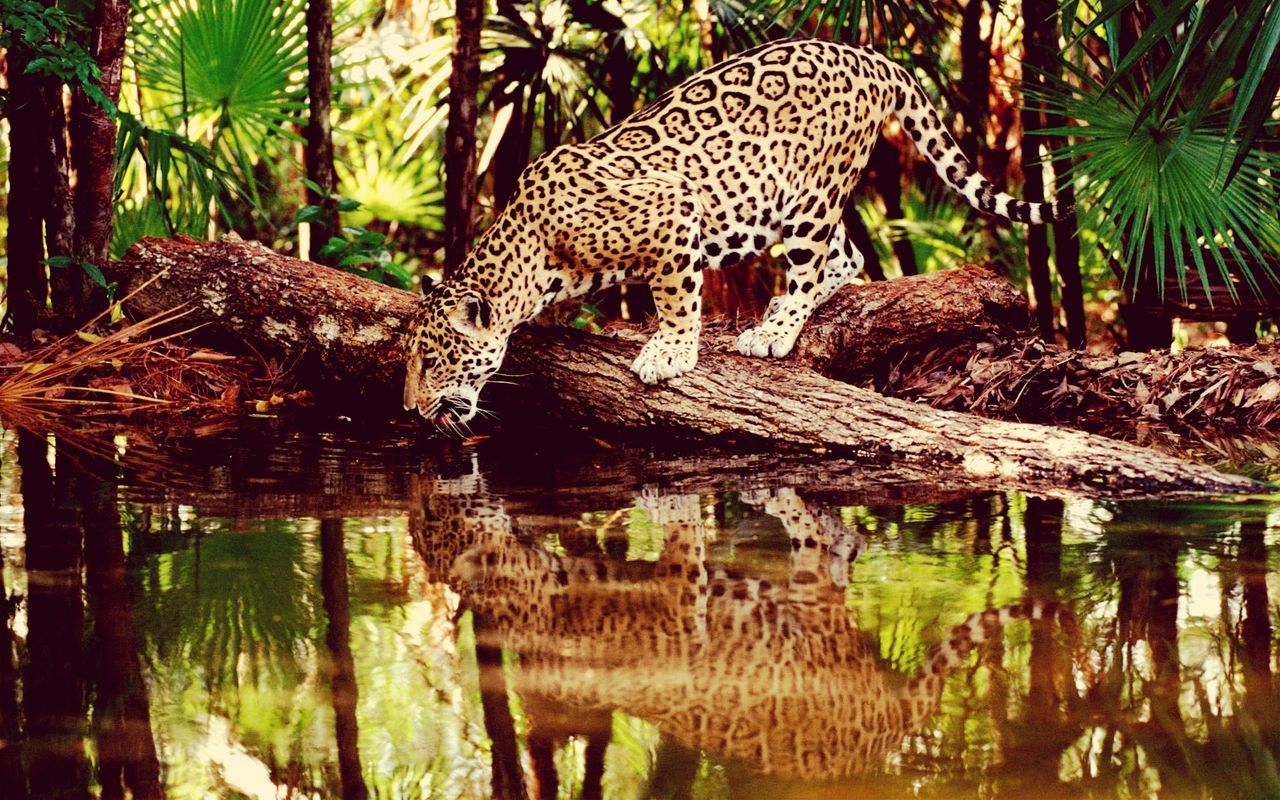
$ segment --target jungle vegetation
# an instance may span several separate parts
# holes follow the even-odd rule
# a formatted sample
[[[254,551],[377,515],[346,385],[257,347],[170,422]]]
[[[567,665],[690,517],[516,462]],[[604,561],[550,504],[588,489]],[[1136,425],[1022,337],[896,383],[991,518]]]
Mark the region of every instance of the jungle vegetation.
[[[974,262],[990,264],[1030,290],[1041,334],[1080,347],[1092,336],[1123,329],[1115,314],[1135,299],[1157,306],[1174,296],[1227,304],[1270,298],[1279,278],[1277,95],[1280,88],[1280,3],[1276,0],[1023,0],[1019,3],[886,0],[556,0],[432,3],[409,0],[1,0],[7,228],[5,325],[20,336],[38,327],[68,330],[98,314],[112,292],[100,268],[144,235],[214,237],[229,233],[409,288],[459,262],[472,236],[502,209],[523,166],[551,147],[593,136],[690,74],[757,42],[795,34],[867,43],[908,64],[949,118],[961,146],[997,184],[1027,198],[1074,194],[1080,214],[1051,228],[1023,228],[980,218],[947,194],[891,123],[846,218],[877,279]],[[773,289],[776,275],[764,260],[708,282],[712,311],[753,313]],[[1168,321],[1131,313],[1126,334],[1134,347],[1168,344]],[[617,296],[596,299],[591,308],[617,314]],[[644,297],[632,292],[628,313],[643,313]]]

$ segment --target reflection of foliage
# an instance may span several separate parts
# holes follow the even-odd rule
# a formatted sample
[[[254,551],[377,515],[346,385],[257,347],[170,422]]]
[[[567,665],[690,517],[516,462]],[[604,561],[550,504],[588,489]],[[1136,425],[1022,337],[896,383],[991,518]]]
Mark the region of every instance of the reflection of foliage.
[[[1071,650],[1072,639],[1037,640],[1026,621],[1009,626],[994,648],[982,649],[946,682],[941,713],[901,757],[896,775],[850,778],[849,787],[880,786],[887,797],[925,788],[942,794],[1016,786],[1033,778],[1065,796],[1079,787],[1102,796],[1133,787],[1180,787],[1174,796],[1264,797],[1277,789],[1275,723],[1258,715],[1232,647],[1244,612],[1235,577],[1245,568],[1263,575],[1280,559],[1267,526],[1271,505],[1073,502],[1065,508],[1056,576],[1037,584],[1077,609],[1084,648]],[[334,789],[333,725],[327,687],[316,543],[309,522],[256,522],[235,533],[184,512],[186,533],[171,515],[127,514],[138,629],[144,642],[153,717],[172,795],[223,791],[209,770],[210,730],[228,728],[229,746],[252,757],[275,782],[322,793]],[[359,689],[360,753],[366,782],[373,797],[487,797],[488,759],[469,615],[456,619],[456,598],[442,587],[423,584],[400,519],[349,522],[345,542],[351,589],[351,645]],[[870,544],[853,566],[846,600],[857,626],[879,640],[881,657],[895,670],[911,673],[951,625],[975,609],[1014,603],[1030,591],[1029,500],[986,496],[933,505],[843,508],[840,517],[870,534]],[[713,561],[758,576],[786,569],[788,543],[776,528],[751,522],[758,514],[726,492],[702,499],[716,517]],[[605,797],[641,796],[660,767],[661,731],[650,724],[615,712],[604,777]],[[637,507],[547,521],[545,539],[581,528],[606,548],[615,536],[634,559],[655,557],[663,532]],[[771,785],[735,767],[697,756],[692,785],[702,797],[730,797]],[[1181,668],[1172,681],[1157,673],[1150,654],[1160,639],[1152,617],[1171,600],[1178,617],[1173,633]],[[581,787],[584,747],[576,740],[556,755],[565,792]],[[1044,720],[1030,715],[1031,684],[1062,688]],[[1242,556],[1237,523],[1253,528],[1263,561]],[[520,668],[509,652],[507,671]],[[1177,578],[1157,587],[1160,574]],[[1113,766],[1095,774],[1089,764]]]
[[[198,668],[207,687],[279,679],[284,686],[302,679],[308,667],[295,646],[317,625],[315,590],[307,579],[308,562],[313,559],[292,522],[263,522],[258,530],[244,533],[189,536],[185,548],[159,556],[142,577],[139,625],[149,633],[150,660],[155,664],[178,661]],[[146,534],[138,536],[135,546],[146,552]]]

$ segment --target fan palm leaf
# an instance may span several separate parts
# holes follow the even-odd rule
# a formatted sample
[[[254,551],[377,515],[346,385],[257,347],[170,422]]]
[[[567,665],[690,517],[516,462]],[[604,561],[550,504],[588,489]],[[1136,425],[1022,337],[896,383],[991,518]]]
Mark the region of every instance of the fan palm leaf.
[[[1084,91],[1059,86],[1047,100],[1079,125],[1045,132],[1073,136],[1075,141],[1055,155],[1075,163],[1065,171],[1067,179],[1076,179],[1085,226],[1095,228],[1108,249],[1125,267],[1125,282],[1132,292],[1152,278],[1161,291],[1171,270],[1184,298],[1188,295],[1188,275],[1195,274],[1206,297],[1211,297],[1210,285],[1219,279],[1236,299],[1235,268],[1255,293],[1261,293],[1261,282],[1280,283],[1270,266],[1268,256],[1280,252],[1280,222],[1274,214],[1280,158],[1258,149],[1241,152],[1241,143],[1225,132],[1221,114],[1198,119],[1187,113],[1160,119],[1143,116],[1144,97],[1124,90],[1111,90],[1077,70]],[[1239,163],[1238,180],[1230,180],[1220,166],[1224,155]]]
[[[1152,72],[1149,56],[1160,47],[1168,49],[1167,63],[1151,77],[1149,93],[1131,118],[1135,128],[1178,112],[1187,114],[1176,139],[1164,156],[1172,158],[1224,100],[1230,110],[1219,145],[1219,161],[1231,164],[1226,176],[1229,183],[1244,167],[1254,144],[1264,133],[1264,126],[1276,107],[1280,86],[1280,0],[1175,0],[1158,10],[1144,32],[1122,54],[1117,20],[1135,6],[1136,0],[1097,3],[1090,0],[1067,0],[1062,5],[1063,29],[1074,33],[1073,45],[1092,35],[1105,41],[1113,67],[1103,90],[1110,94],[1142,83],[1144,72]]]
[[[252,169],[259,162],[270,164],[300,137],[296,130],[299,114],[305,107],[306,40],[305,35],[305,0],[146,0],[135,11],[133,53],[140,83],[157,111],[163,114],[171,130],[180,130],[191,139],[205,142],[238,171],[244,184],[253,188]]]

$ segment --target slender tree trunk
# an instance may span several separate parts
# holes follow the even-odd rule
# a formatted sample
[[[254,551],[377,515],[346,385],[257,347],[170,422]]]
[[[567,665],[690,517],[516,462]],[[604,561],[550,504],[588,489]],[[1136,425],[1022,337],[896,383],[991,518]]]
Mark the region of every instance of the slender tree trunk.
[[[340,776],[343,800],[363,800],[369,795],[363,777],[358,742],[358,725],[357,720],[358,690],[350,641],[350,605],[346,555],[341,518],[326,518],[321,520],[320,538],[321,550],[321,588],[327,620],[326,642],[329,652],[331,701],[334,712]]]
[[[20,600],[8,592],[2,571],[0,571],[0,608],[4,612],[0,617],[0,742],[0,785],[6,786],[13,800],[26,800],[28,793],[22,764],[21,741],[21,718],[18,701],[18,674],[15,662],[14,637],[8,621],[9,608]]]
[[[305,166],[308,179],[320,188],[320,193],[308,186],[306,195],[308,204],[320,206],[322,215],[311,223],[311,260],[324,263],[318,254],[331,237],[338,235],[340,230],[336,202],[333,198],[337,185],[330,119],[332,88],[332,0],[309,0],[306,11],[307,38],[309,119],[306,128]]]
[[[40,214],[39,144],[43,136],[43,124],[38,87],[39,78],[25,73],[29,58],[25,48],[16,46],[7,53],[7,72],[9,95],[6,103],[9,122],[9,181],[7,202],[8,220],[7,245],[7,321],[19,336],[27,336],[36,328],[47,303],[48,294]]]
[[[114,201],[115,154],[117,130],[112,114],[92,99],[81,89],[74,94],[71,125],[72,155],[76,171],[75,204],[75,256],[103,270],[107,266],[113,221]],[[125,42],[130,12],[130,0],[97,0],[90,17],[89,36],[90,51],[100,71],[98,86],[111,103],[115,103],[119,97]],[[83,270],[73,270],[76,291],[66,298],[67,305],[55,310],[66,325],[82,324],[105,307],[105,291],[91,281]]]
[[[1273,629],[1270,613],[1271,605],[1267,580],[1268,548],[1266,542],[1266,525],[1260,522],[1251,521],[1241,524],[1239,556],[1243,563],[1241,579],[1243,586],[1242,608],[1243,618],[1240,623],[1240,651],[1244,688],[1244,708],[1263,731],[1275,732],[1280,713],[1275,702],[1277,692],[1273,666]]]
[[[528,796],[524,781],[514,720],[511,712],[506,679],[503,664],[500,633],[496,624],[482,613],[473,610],[472,617],[485,732],[490,737],[492,760],[492,796],[497,800],[520,800]]]
[[[856,202],[852,199],[846,204],[843,214],[843,221],[854,245],[861,253],[864,259],[866,273],[872,280],[881,281],[886,279],[883,267],[868,230],[856,206]]]
[[[1043,76],[1035,70],[1050,69],[1056,63],[1058,50],[1056,26],[1047,21],[1056,18],[1056,3],[1052,0],[1023,0],[1024,34],[1024,85],[1041,90],[1045,83]],[[1041,338],[1051,342],[1055,340],[1055,319],[1052,282],[1050,270],[1049,227],[1042,225],[1032,225],[1027,230],[1027,249],[1028,271],[1035,302],[1035,316]],[[1023,132],[1022,147],[1022,168],[1024,176],[1023,198],[1031,202],[1043,201],[1046,194],[1042,167],[1041,138],[1030,134],[1045,127],[1042,103],[1025,97],[1021,116]]]
[[[966,156],[973,164],[978,165],[988,104],[990,89],[990,65],[991,49],[989,41],[981,36],[981,26],[986,0],[968,0],[962,15],[961,42],[961,55],[962,69],[960,93],[963,100],[961,111],[965,127],[958,144]]]
[[[1055,587],[1061,579],[1063,500],[1028,497],[1024,518],[1026,556],[1025,583],[1028,599],[1055,600]],[[1060,701],[1057,678],[1060,653],[1053,632],[1053,619],[1031,621],[1030,683],[1023,717],[1033,729],[1041,730],[1044,726],[1055,727],[1061,723],[1058,712]]]
[[[531,136],[532,131],[527,122],[533,111],[532,96],[527,99],[524,90],[509,93],[494,89],[491,102],[495,117],[508,106],[512,108],[510,118],[491,160],[489,172],[492,178],[494,208],[498,211],[504,209],[513,193],[519,176],[530,160]],[[521,24],[520,9],[512,0],[500,0],[497,4],[497,14],[516,24]],[[507,75],[499,73],[494,80],[495,87],[512,86]]]
[[[874,146],[871,157],[875,177],[874,184],[884,203],[886,220],[890,221],[903,218],[903,211],[901,203],[902,191],[902,171],[897,148],[882,137]],[[895,238],[892,246],[902,276],[917,275],[919,271],[911,242],[904,238]]]
[[[1053,224],[1055,265],[1060,281],[1060,300],[1066,320],[1068,347],[1083,349],[1088,338],[1084,303],[1077,216],[1073,214]],[[1043,22],[1048,50],[1039,52],[1050,60],[1042,67],[1053,79],[1061,75],[1059,11],[1051,1],[1051,17]],[[1074,206],[1075,196],[1073,184],[1063,176],[1071,164],[1052,161],[1050,165],[1054,175],[1055,199],[1067,205]],[[1041,105],[1046,125],[1050,129],[1066,127],[1067,118]],[[1045,146],[1048,152],[1056,152],[1067,144],[1065,137],[1055,136],[1046,139]]]
[[[458,0],[456,7],[456,29],[449,88],[449,105],[445,149],[446,194],[445,201],[445,276],[461,265],[469,248],[472,231],[477,166],[476,140],[477,102],[480,73],[480,37],[484,16],[484,0]]]
[[[75,253],[75,219],[74,198],[70,183],[70,167],[67,143],[67,117],[61,82],[55,79],[46,79],[41,82],[40,92],[45,124],[39,156],[39,169],[41,177],[42,209],[45,231],[47,253],[49,257],[69,258]],[[67,308],[74,300],[84,272],[76,266],[51,270],[50,277],[53,309]],[[46,0],[49,5],[54,0]]]

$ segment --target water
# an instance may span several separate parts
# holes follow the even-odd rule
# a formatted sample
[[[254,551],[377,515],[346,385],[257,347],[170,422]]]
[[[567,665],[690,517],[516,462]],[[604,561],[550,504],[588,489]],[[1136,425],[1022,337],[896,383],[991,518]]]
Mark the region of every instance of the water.
[[[0,796],[88,797],[279,798],[691,797],[696,798],[1278,798],[1280,713],[1276,700],[1277,506],[1263,501],[1186,503],[1058,501],[949,488],[891,468],[710,452],[646,453],[578,437],[472,446],[419,442],[406,430],[354,433],[352,425],[292,434],[267,425],[168,442],[137,432],[57,441],[9,433],[0,448],[0,547],[9,612],[0,657]]]

